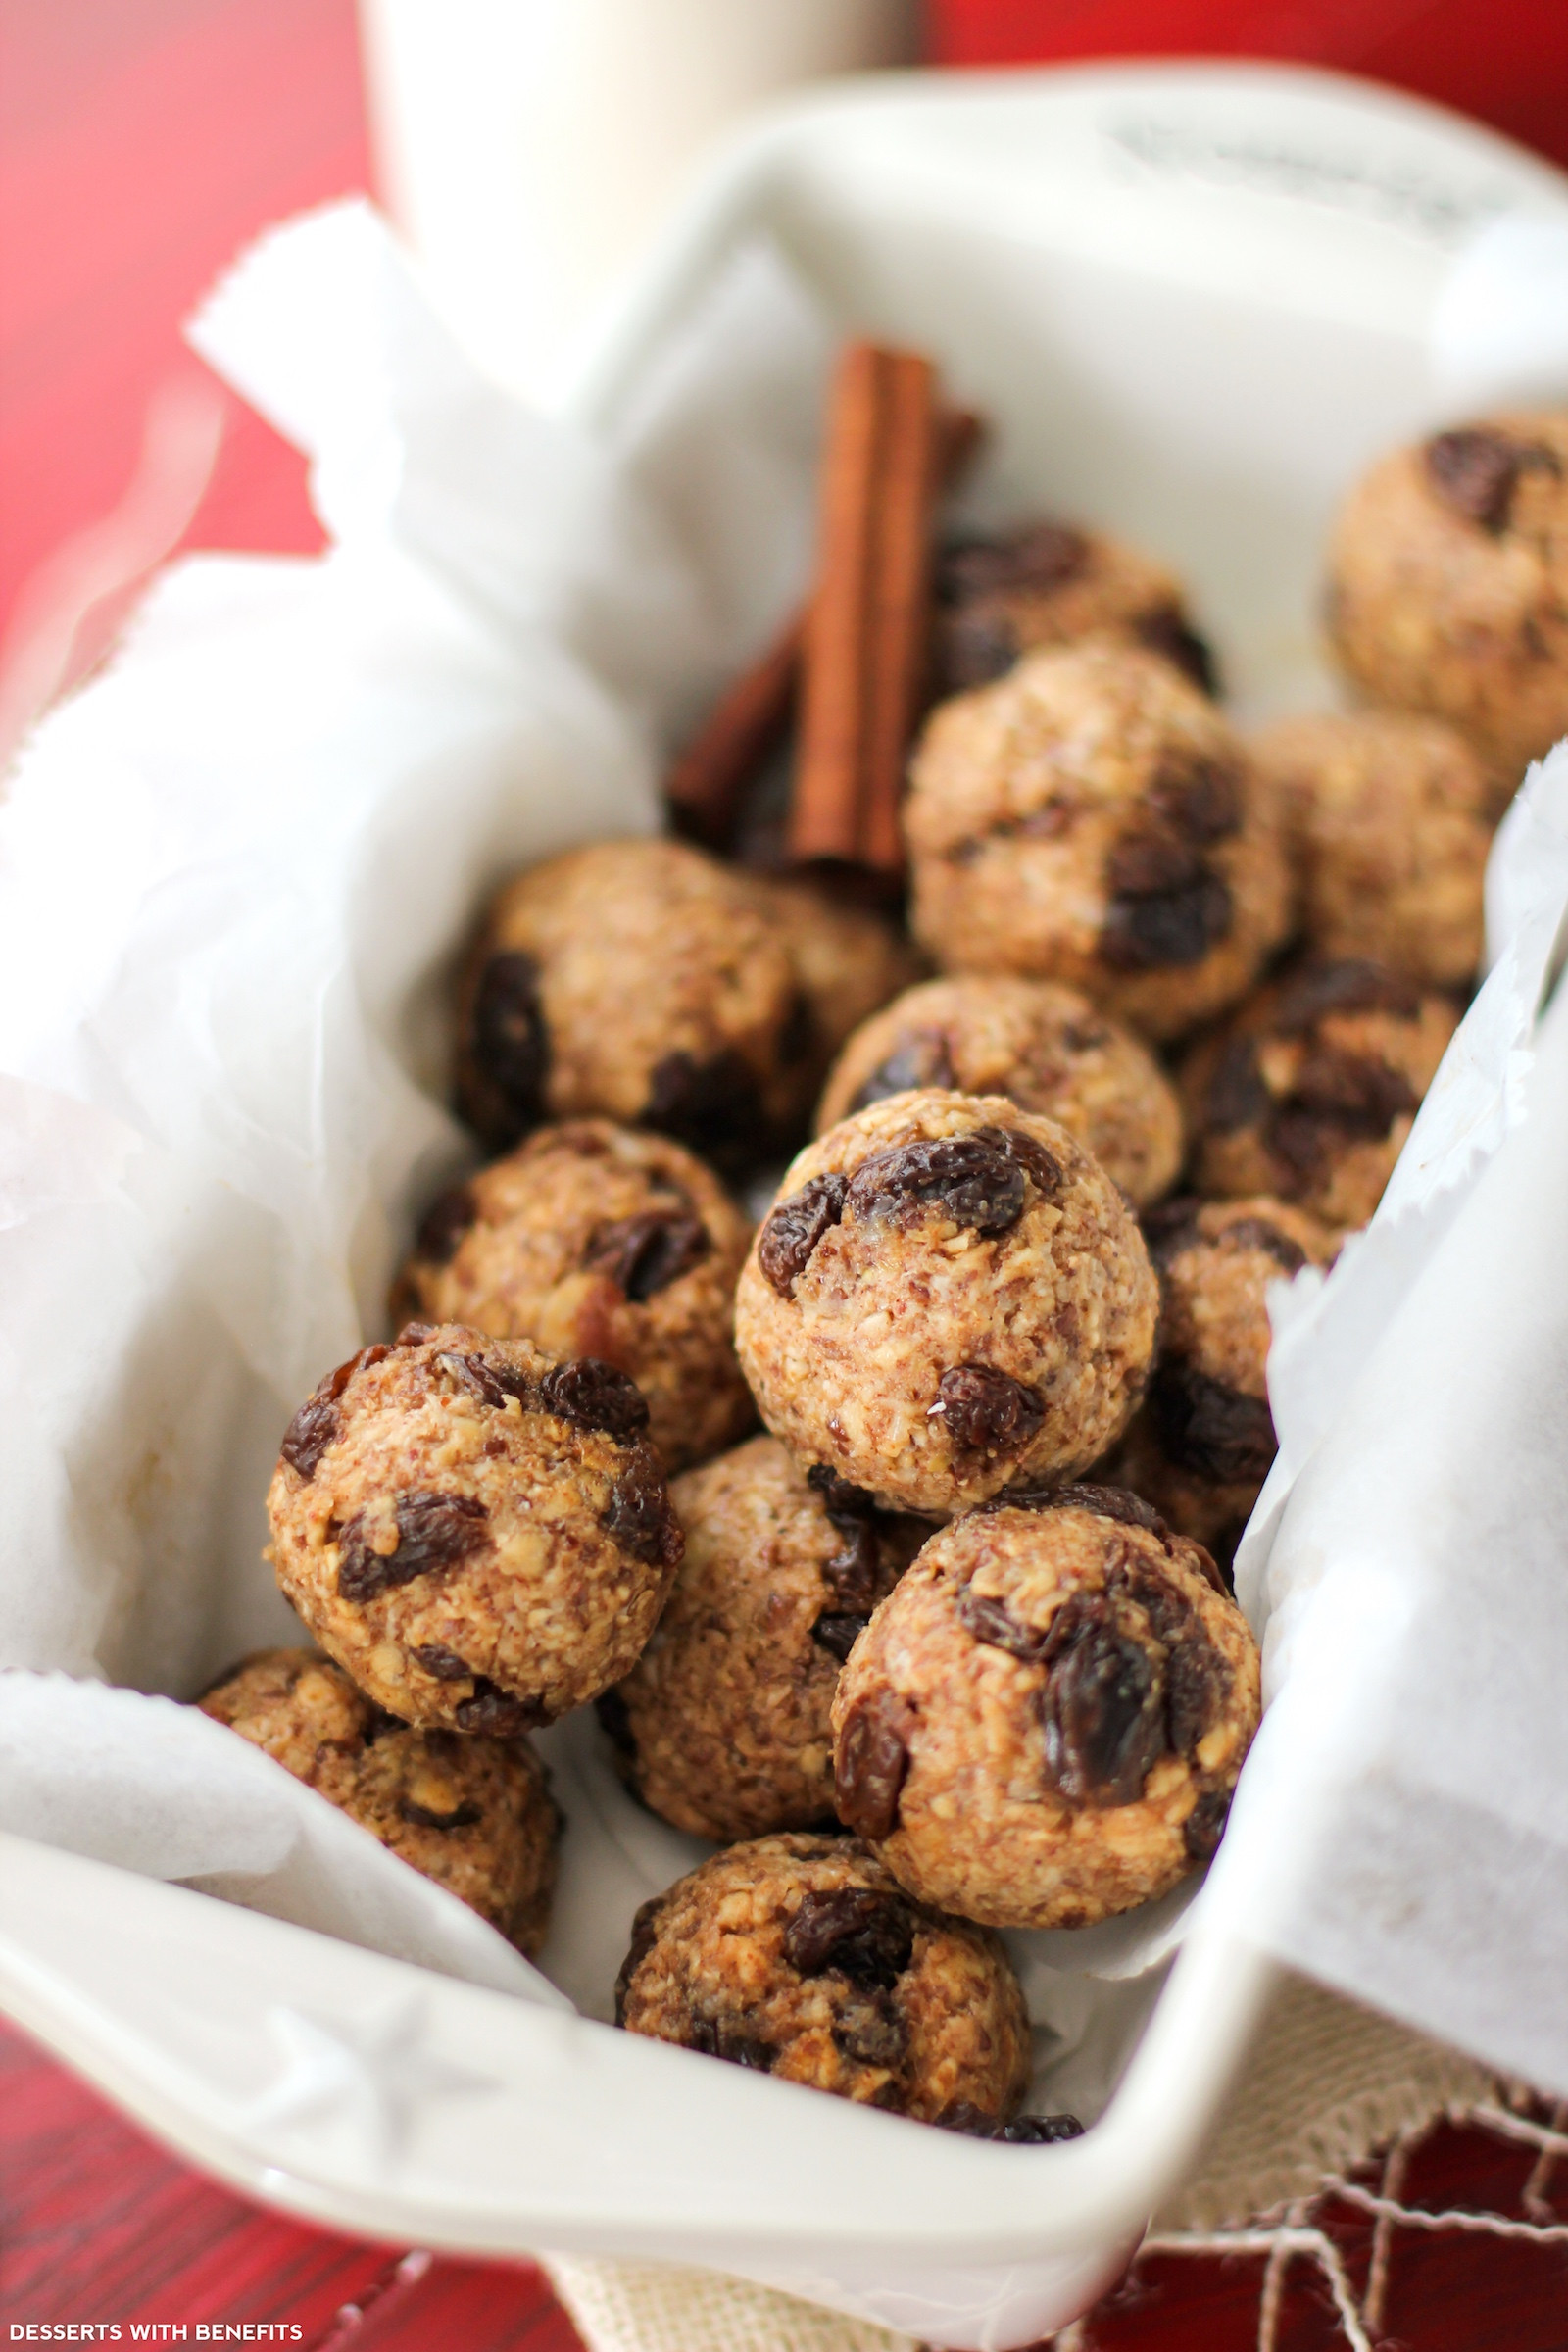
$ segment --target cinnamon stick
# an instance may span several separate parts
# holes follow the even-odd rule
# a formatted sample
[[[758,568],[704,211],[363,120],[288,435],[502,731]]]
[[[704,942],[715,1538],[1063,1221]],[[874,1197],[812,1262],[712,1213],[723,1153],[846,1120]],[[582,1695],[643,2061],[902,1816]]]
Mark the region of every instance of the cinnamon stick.
[[[664,788],[679,831],[716,851],[727,848],[737,822],[746,786],[787,732],[794,711],[806,623],[806,607],[797,609],[758,660],[732,683],[670,770]]]
[[[822,475],[817,581],[805,636],[798,760],[787,846],[795,860],[849,860],[894,878],[903,866],[898,822],[905,754],[918,709],[929,631],[931,517],[939,480],[941,448],[934,368],[922,356],[859,343],[845,352],[833,388]]]
[[[786,734],[795,713],[809,609],[808,601],[791,615],[764,650],[725,692],[674,763],[665,779],[665,792],[678,831],[710,848],[723,851],[731,843],[747,785]],[[937,423],[938,465],[943,485],[953,483],[984,437],[983,420],[972,411],[943,408]],[[857,813],[851,848],[811,855],[857,856],[859,848],[858,779],[856,786]],[[885,806],[874,832],[880,858],[891,854]],[[849,829],[834,824],[833,838],[850,840]]]

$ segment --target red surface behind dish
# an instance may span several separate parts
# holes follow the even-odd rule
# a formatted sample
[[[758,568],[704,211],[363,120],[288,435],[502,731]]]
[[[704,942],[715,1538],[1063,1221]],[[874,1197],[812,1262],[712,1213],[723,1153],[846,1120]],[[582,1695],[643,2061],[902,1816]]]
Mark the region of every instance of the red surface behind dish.
[[[1504,0],[1488,7],[1471,0],[927,0],[930,52],[938,64],[974,66],[1087,58],[1196,55],[1296,60],[1386,81],[1468,113],[1568,166],[1568,0]]]

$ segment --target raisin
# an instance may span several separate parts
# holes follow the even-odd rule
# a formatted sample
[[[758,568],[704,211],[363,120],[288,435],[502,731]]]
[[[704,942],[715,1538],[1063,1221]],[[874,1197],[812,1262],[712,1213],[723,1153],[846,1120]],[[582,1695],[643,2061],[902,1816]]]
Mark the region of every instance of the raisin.
[[[1506,528],[1524,456],[1519,446],[1500,433],[1483,426],[1446,431],[1428,441],[1423,454],[1428,480],[1439,497],[1454,513],[1495,536]]]
[[[1308,1262],[1306,1251],[1293,1239],[1267,1220],[1256,1216],[1235,1218],[1210,1240],[1208,1246],[1224,1250],[1241,1251],[1256,1250],[1270,1256],[1285,1272],[1293,1275]]]
[[[1044,1146],[1018,1131],[983,1126],[966,1134],[936,1140],[919,1139],[872,1155],[858,1169],[848,1188],[844,1210],[858,1220],[915,1217],[933,1211],[960,1226],[986,1235],[1009,1230],[1024,1213],[1029,1180],[1049,1199],[1060,1188],[1063,1169]]]
[[[832,2025],[831,2036],[836,2049],[853,2063],[896,2073],[907,2062],[908,2027],[885,1992],[873,1992],[867,1997],[853,1999]],[[872,2103],[895,2104],[896,2088],[890,2082]]]
[[[624,2026],[626,1997],[633,1978],[658,1939],[659,1917],[666,1898],[663,1892],[645,1901],[635,1912],[628,1950],[618,1973],[614,1988],[614,2021],[618,2028]]]
[[[849,1104],[847,1115],[852,1115],[876,1102],[906,1092],[923,1089],[951,1089],[957,1083],[947,1037],[938,1030],[916,1031],[904,1038],[864,1081]]]
[[[1114,898],[1165,897],[1187,891],[1203,880],[1205,869],[1193,848],[1167,830],[1135,830],[1121,836],[1112,846],[1105,862],[1106,888]]]
[[[1347,958],[1310,964],[1298,971],[1282,991],[1273,1013],[1272,1027],[1281,1036],[1303,1034],[1328,1014],[1383,1011],[1411,1020],[1419,1016],[1421,996],[1416,984],[1371,959]]]
[[[900,1794],[909,1767],[907,1740],[913,1728],[913,1711],[890,1689],[883,1687],[858,1699],[850,1710],[838,1739],[835,1765],[836,1810],[846,1826],[873,1842],[889,1836],[897,1823]]]
[[[1024,2115],[1004,2126],[995,2135],[1002,2142],[1013,2144],[1058,2144],[1084,2135],[1085,2126],[1072,2114],[1066,2112],[1050,2115]]]
[[[827,1891],[807,1891],[784,1929],[783,1957],[805,1978],[832,1969],[863,1986],[891,1990],[911,1959],[915,1927],[914,1911],[905,1897],[876,1889],[848,1886]]]
[[[480,1402],[492,1409],[503,1410],[510,1398],[515,1397],[527,1408],[532,1388],[526,1373],[501,1360],[490,1359],[476,1352],[442,1351],[434,1359],[436,1365]]]
[[[1030,1662],[1038,1661],[1044,1646],[1044,1638],[1033,1629],[1020,1623],[1002,1600],[976,1592],[971,1585],[959,1593],[956,1606],[956,1621],[978,1642],[1001,1649],[1017,1658]]]
[[[1150,1386],[1150,1408],[1162,1448],[1174,1463],[1221,1486],[1261,1484],[1277,1451],[1277,1440],[1267,1402],[1214,1380],[1192,1365],[1172,1362],[1160,1367]]]
[[[655,1211],[601,1225],[591,1235],[583,1262],[586,1268],[606,1274],[631,1302],[644,1303],[692,1269],[708,1255],[712,1245],[707,1228],[696,1215]]]
[[[985,2139],[993,2138],[999,2130],[1000,2118],[994,2113],[980,2108],[971,2102],[959,2099],[948,2102],[933,2120],[936,2128]]]
[[[1169,1644],[1165,1668],[1167,1736],[1171,1752],[1190,1760],[1198,1744],[1215,1719],[1229,1689],[1229,1677],[1200,1626],[1196,1624],[1186,1638]]]
[[[693,2016],[683,2046],[752,2070],[770,2072],[776,2052],[768,2043],[742,2031],[728,2021]]]
[[[1081,1482],[1049,1489],[1006,1489],[976,1507],[988,1513],[1009,1508],[1039,1511],[1073,1508],[1084,1509],[1121,1524],[1139,1527],[1156,1536],[1169,1548],[1169,1528],[1157,1512],[1145,1499],[1122,1488]]]
[[[410,1655],[427,1672],[438,1680],[455,1681],[474,1679],[474,1671],[455,1652],[441,1644],[426,1643],[411,1646]]]
[[[537,965],[530,956],[514,950],[492,955],[480,974],[472,1014],[472,1047],[474,1063],[502,1105],[500,1115],[491,1122],[491,1139],[501,1146],[514,1143],[542,1117],[551,1045],[539,994]]]
[[[1019,1451],[1034,1438],[1044,1420],[1044,1406],[1037,1392],[1004,1373],[982,1364],[966,1364],[944,1371],[938,1383],[937,1400],[927,1416],[943,1420],[956,1449],[992,1452]]]
[[[1211,700],[1218,697],[1220,683],[1213,654],[1206,640],[1192,628],[1176,606],[1162,606],[1142,615],[1133,623],[1133,633],[1140,644],[1168,661]]]
[[[611,1689],[600,1693],[593,1702],[596,1715],[602,1728],[619,1756],[634,1765],[639,1754],[626,1700],[618,1690]]]
[[[1298,1067],[1288,1104],[1344,1129],[1347,1133],[1371,1139],[1382,1139],[1397,1116],[1414,1113],[1419,1102],[1405,1075],[1378,1058],[1323,1049],[1307,1053]]]
[[[1051,1644],[1056,1654],[1040,1698],[1047,1779],[1069,1802],[1116,1806],[1138,1800],[1146,1776],[1167,1747],[1163,1681],[1150,1652],[1117,1626],[1110,1608],[1102,1597],[1073,1595],[1057,1610],[1051,1629]]]
[[[399,1544],[389,1555],[370,1549],[358,1517],[351,1521],[341,1536],[337,1591],[348,1601],[364,1603],[423,1574],[453,1567],[488,1541],[488,1509],[477,1497],[433,1493],[416,1493],[398,1496],[394,1510]]]
[[[1128,970],[1188,966],[1200,962],[1211,948],[1229,935],[1233,921],[1233,901],[1227,884],[1218,876],[1204,872],[1192,882],[1169,891],[1111,897],[1099,942],[1102,958],[1114,968]]]
[[[1216,1060],[1204,1097],[1202,1118],[1205,1129],[1212,1134],[1232,1134],[1261,1122],[1269,1112],[1271,1100],[1261,1071],[1254,1040],[1236,1036],[1225,1043]]]
[[[583,1429],[602,1432],[625,1442],[648,1426],[649,1408],[636,1383],[622,1371],[598,1359],[583,1356],[555,1365],[539,1384],[540,1408]]]
[[[810,1630],[811,1641],[842,1662],[846,1662],[855,1643],[869,1621],[866,1615],[837,1612],[823,1612],[815,1621]]]
[[[679,1564],[685,1542],[669,1501],[659,1458],[650,1446],[638,1446],[632,1461],[615,1482],[600,1523],[619,1548],[651,1566],[672,1568]]]
[[[1200,1794],[1183,1826],[1184,1846],[1195,1862],[1206,1862],[1215,1851],[1223,1835],[1230,1807],[1230,1794],[1219,1790],[1211,1790]]]
[[[340,1418],[337,1408],[330,1398],[318,1393],[306,1400],[293,1416],[281,1443],[281,1457],[303,1479],[311,1481],[324,1454],[339,1435]]]
[[[466,1734],[480,1734],[500,1738],[514,1738],[547,1724],[552,1718],[541,1698],[520,1696],[506,1690],[485,1676],[475,1676],[472,1695],[459,1703],[455,1711],[458,1725]]]
[[[399,1331],[392,1345],[394,1348],[416,1347],[429,1341],[435,1334],[437,1326],[414,1319],[404,1324]]]
[[[766,1147],[766,1129],[757,1076],[745,1058],[733,1049],[725,1049],[702,1063],[683,1050],[664,1055],[650,1072],[649,1091],[640,1123],[672,1137],[706,1157],[732,1168],[755,1157]]]
[[[847,1519],[852,1522],[871,1517],[876,1511],[875,1499],[869,1492],[849,1482],[827,1464],[815,1464],[807,1470],[807,1485],[821,1496],[828,1516],[837,1526]]]
[[[937,621],[936,644],[938,682],[944,693],[958,693],[988,684],[1006,673],[1018,660],[1021,648],[1016,628],[1004,613],[959,609],[942,613]]]
[[[840,1526],[847,1539],[846,1546],[823,1565],[822,1575],[840,1610],[867,1617],[881,1595],[881,1549],[875,1529],[869,1521],[851,1521]]]
[[[1080,575],[1089,561],[1090,544],[1082,532],[1068,525],[1047,521],[1002,538],[954,540],[940,555],[936,569],[936,594],[942,603],[959,603],[1005,591],[1046,593]]]
[[[1159,764],[1146,796],[1151,807],[1187,841],[1207,847],[1233,835],[1240,829],[1243,815],[1243,799],[1240,770],[1233,762],[1215,759],[1166,757]]]
[[[792,1297],[795,1285],[826,1232],[841,1221],[847,1189],[843,1176],[828,1173],[810,1180],[798,1192],[778,1203],[767,1216],[758,1243],[758,1262],[764,1277],[779,1296]]]
[[[436,1812],[406,1796],[399,1800],[398,1812],[406,1823],[438,1831],[447,1832],[475,1825],[482,1819],[481,1807],[470,1800],[465,1800],[449,1813]]]
[[[425,1213],[417,1228],[415,1246],[415,1257],[427,1264],[442,1265],[449,1263],[478,1216],[478,1203],[471,1187],[466,1184],[451,1188],[437,1197]]]

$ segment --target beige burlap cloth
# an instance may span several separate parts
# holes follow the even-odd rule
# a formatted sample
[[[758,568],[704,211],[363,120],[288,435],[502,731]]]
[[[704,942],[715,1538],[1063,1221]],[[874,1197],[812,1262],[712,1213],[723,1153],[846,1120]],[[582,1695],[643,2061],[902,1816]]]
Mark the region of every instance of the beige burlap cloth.
[[[1174,2194],[1153,2224],[1153,2234],[1166,2241],[1231,2229],[1310,2198],[1324,2183],[1364,2162],[1374,2150],[1419,2129],[1444,2112],[1482,2104],[1492,2095],[1492,2078],[1469,2060],[1298,1979],[1282,1985],[1261,2036],[1196,2175]],[[666,2266],[549,2257],[545,2265],[590,2352],[912,2352],[910,2339],[718,2275]]]

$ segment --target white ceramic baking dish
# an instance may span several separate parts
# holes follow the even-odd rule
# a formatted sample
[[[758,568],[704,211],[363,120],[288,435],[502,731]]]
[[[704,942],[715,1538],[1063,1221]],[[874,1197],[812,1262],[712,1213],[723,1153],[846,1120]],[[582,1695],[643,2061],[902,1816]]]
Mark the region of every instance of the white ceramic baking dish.
[[[1243,713],[1326,697],[1311,626],[1321,537],[1334,499],[1373,452],[1445,416],[1455,397],[1437,324],[1457,251],[1490,218],[1515,209],[1568,219],[1564,182],[1546,168],[1454,118],[1330,77],[1258,69],[1138,69],[943,80],[892,79],[795,107],[767,122],[717,171],[624,303],[577,396],[581,420],[613,433],[675,330],[736,245],[760,230],[775,238],[838,321],[932,349],[956,392],[994,419],[994,456],[972,493],[977,515],[1055,510],[1127,533],[1184,572]],[[78,1856],[16,1838],[0,1840],[0,1999],[10,2013],[170,2143],[250,2193],[311,2219],[397,2241],[497,2254],[561,2248],[711,2264],[955,2346],[1014,2347],[1065,2324],[1108,2283],[1207,2130],[1265,2003],[1272,1966],[1257,1950],[1198,1921],[1167,1979],[1130,1996],[1133,2050],[1106,2109],[1080,2142],[1029,2151],[972,2143],[844,2105],[767,2081]]]

